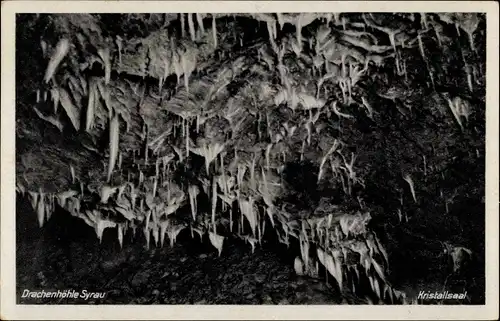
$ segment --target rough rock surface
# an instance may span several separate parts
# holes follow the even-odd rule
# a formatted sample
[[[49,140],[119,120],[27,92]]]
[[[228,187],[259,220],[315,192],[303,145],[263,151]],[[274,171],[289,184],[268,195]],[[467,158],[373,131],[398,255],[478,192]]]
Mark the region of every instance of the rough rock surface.
[[[405,301],[400,294],[407,280],[417,289],[423,277],[435,278],[424,283],[456,286],[462,281],[477,294],[471,301],[484,301],[484,237],[484,210],[485,100],[485,20],[480,14],[352,14],[256,14],[18,15],[16,34],[16,185],[19,198],[31,204],[41,227],[51,222],[50,217],[60,207],[94,229],[99,242],[110,233],[124,242],[133,229],[149,247],[160,239],[168,246],[191,229],[223,253],[234,236],[252,248],[271,231],[277,241],[293,249],[307,275],[318,276],[316,265],[326,269],[341,289],[368,288],[373,301]],[[131,274],[130,285],[139,288],[153,277],[150,270]],[[92,274],[99,258],[72,273]],[[148,300],[160,300],[167,290],[152,288]],[[175,249],[149,252],[174,251],[175,261],[193,262]],[[29,258],[47,247],[42,237],[40,249],[25,250]],[[456,260],[457,251],[472,253],[470,260]],[[265,300],[251,291],[245,294],[249,300]],[[218,271],[235,262],[222,259]],[[256,264],[267,256],[256,250]],[[41,270],[44,282],[54,282]],[[48,249],[49,258],[58,253]]]

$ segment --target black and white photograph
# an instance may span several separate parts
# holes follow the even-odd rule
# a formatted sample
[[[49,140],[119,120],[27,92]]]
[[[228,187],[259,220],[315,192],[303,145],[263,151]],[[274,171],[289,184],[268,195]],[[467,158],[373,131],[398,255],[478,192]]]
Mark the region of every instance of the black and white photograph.
[[[8,229],[13,238],[2,238],[2,256],[8,241],[11,261],[2,263],[2,284],[10,267],[13,287],[2,291],[17,307],[162,306],[272,306],[276,309],[340,306],[431,306],[486,307],[489,286],[498,287],[498,277],[488,279],[487,269],[498,272],[498,171],[488,176],[486,167],[498,167],[498,137],[488,137],[495,150],[487,149],[487,130],[498,135],[498,114],[492,128],[487,122],[491,108],[498,112],[498,86],[487,94],[487,74],[493,71],[498,84],[498,67],[487,64],[488,46],[498,47],[498,30],[487,29],[490,17],[498,24],[498,15],[484,10],[405,10],[400,4],[396,10],[365,10],[359,1],[355,10],[339,11],[331,4],[313,13],[303,1],[300,11],[277,1],[269,11],[264,3],[239,11],[199,2],[185,10],[166,1],[156,7],[136,2],[136,12],[114,9],[71,12],[69,1],[64,11],[24,9],[12,15],[11,48],[1,47],[13,53],[12,103],[2,106],[2,115],[12,114],[11,133],[2,126],[2,146],[7,132],[13,148],[2,153],[2,234]],[[488,43],[488,32],[496,32],[496,44]],[[12,212],[4,211],[4,202],[11,202]],[[491,315],[498,316],[498,299]],[[13,198],[3,192],[7,184]]]

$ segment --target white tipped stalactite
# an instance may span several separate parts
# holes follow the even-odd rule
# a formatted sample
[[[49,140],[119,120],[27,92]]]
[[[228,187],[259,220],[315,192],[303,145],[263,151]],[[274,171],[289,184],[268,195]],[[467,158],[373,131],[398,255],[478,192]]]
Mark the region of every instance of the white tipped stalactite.
[[[203,19],[204,15],[201,13],[196,13],[196,18],[201,34],[204,34],[205,32],[203,21]]]
[[[212,180],[212,207],[211,220],[213,227],[213,232],[216,233],[216,222],[215,218],[218,195],[217,194],[217,185],[215,175]]]
[[[109,48],[98,49],[98,54],[102,60],[103,64],[104,64],[105,74],[105,85],[109,84],[111,77],[111,59],[110,52]]]
[[[108,164],[108,170],[107,177],[108,183],[111,179],[111,176],[113,172],[117,158],[118,153],[119,149],[119,117],[116,113],[110,122],[109,133],[109,146],[110,152]]]
[[[191,38],[192,41],[195,41],[196,39],[196,32],[193,19],[193,15],[192,13],[188,13],[187,15],[188,19],[188,25]]]
[[[67,38],[62,38],[57,44],[54,52],[52,55],[47,67],[44,78],[44,82],[47,83],[52,79],[58,67],[62,61],[68,53],[70,48],[70,42]]]
[[[189,198],[191,210],[193,221],[196,221],[197,209],[197,197],[199,193],[200,192],[198,187],[195,185],[190,185],[188,189]]]
[[[37,213],[38,222],[40,227],[44,227],[43,226],[45,219],[45,195],[40,190],[39,195],[36,209]]]
[[[117,236],[119,243],[121,249],[123,246],[123,242],[124,228],[123,224],[118,224],[117,227]]]
[[[122,56],[123,40],[120,36],[116,36],[116,37],[115,44],[116,42],[118,49],[118,53],[119,63],[121,66],[122,62]]]
[[[76,180],[76,176],[74,167],[72,167],[74,166],[70,164],[70,172],[73,185],[74,184]]]
[[[158,247],[159,235],[159,229],[157,225],[156,225],[152,227],[152,232],[153,238],[155,242],[155,247]]]
[[[256,163],[258,155],[256,154],[255,153],[252,159],[250,170],[250,185],[251,189],[255,190],[256,186],[256,182],[255,173]]]
[[[190,124],[188,119],[187,119],[183,121],[186,123],[185,128],[185,134],[184,132],[185,137],[186,153],[186,159],[190,158],[189,157],[190,148],[189,143],[190,137],[189,133],[190,129]]]
[[[91,79],[89,83],[89,89],[88,102],[86,116],[86,131],[88,132],[93,129],[94,125],[95,115],[95,108],[96,108],[95,104],[96,104],[95,100],[98,99],[97,94],[97,90],[95,82]]]
[[[149,249],[150,247],[150,240],[151,232],[148,228],[144,227],[143,229],[143,233],[145,237],[146,241],[146,248]]]
[[[219,235],[215,233],[209,232],[209,238],[212,244],[218,251],[218,255],[220,256],[222,252],[223,247],[224,237]]]
[[[123,157],[121,152],[119,152],[118,155],[118,162],[117,166],[120,171],[122,167],[122,161],[123,161],[122,159]]]
[[[282,13],[277,13],[276,16],[277,14],[277,19],[280,29],[281,31],[284,25],[284,18]]]
[[[295,28],[296,26],[297,42],[299,50],[299,54],[302,50],[302,14],[299,14],[298,19],[297,17]]]
[[[213,14],[212,17],[212,26],[213,44],[213,45],[215,49],[218,45],[217,36],[217,32],[216,21],[215,14]]]
[[[70,96],[67,91],[63,88],[59,88],[59,94],[60,102],[66,113],[70,119],[72,124],[76,131],[80,131],[80,111],[78,107],[74,105],[72,100]]]
[[[54,114],[56,114],[57,113],[60,100],[60,97],[59,90],[57,87],[50,89],[51,96],[52,102],[53,100]]]
[[[186,90],[187,93],[189,93],[189,78],[192,70],[191,68],[197,63],[193,60],[196,58],[187,52],[183,54],[182,54],[180,59],[181,67],[183,73],[184,83]]]
[[[180,13],[180,21],[181,27],[180,25],[181,31],[181,36],[184,37],[185,35],[185,22],[184,13]]]
[[[170,247],[172,247],[175,245],[178,234],[185,228],[182,226],[171,226],[167,233],[168,233],[169,238],[170,242]]]

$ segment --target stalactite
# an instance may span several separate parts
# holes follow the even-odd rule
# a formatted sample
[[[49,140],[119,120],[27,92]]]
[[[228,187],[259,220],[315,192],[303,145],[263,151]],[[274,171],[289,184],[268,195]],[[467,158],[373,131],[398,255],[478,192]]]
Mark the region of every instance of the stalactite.
[[[70,173],[72,182],[74,185],[76,178],[76,176],[74,168],[72,164],[70,164]]]
[[[58,67],[62,61],[68,53],[70,48],[70,42],[67,38],[63,38],[57,43],[56,48],[48,64],[45,74],[44,78],[44,82],[47,83],[52,79],[55,72]]]
[[[467,81],[470,92],[473,92],[474,88],[473,83],[473,73],[472,69],[470,65],[467,64],[464,66],[467,77]]]
[[[304,140],[302,141],[301,152],[300,157],[300,161],[303,161],[304,160],[304,156],[306,141]]]
[[[153,186],[153,190],[152,194],[153,198],[156,197],[157,189],[158,179],[155,175],[154,180]]]
[[[209,232],[209,238],[211,242],[211,243],[218,251],[218,256],[220,256],[222,252],[223,246],[224,237],[216,234],[216,233]]]
[[[108,165],[108,170],[107,179],[110,183],[112,173],[114,169],[116,161],[119,148],[119,122],[117,114],[110,120],[109,135],[109,145],[110,153]]]
[[[195,185],[190,185],[188,188],[189,199],[190,203],[191,210],[193,221],[196,221],[197,209],[197,197],[199,193],[200,192],[198,187]]]
[[[266,168],[268,172],[270,169],[270,155],[271,149],[273,146],[273,144],[271,143],[269,143],[266,148]]]
[[[221,171],[222,175],[222,192],[225,197],[228,193],[228,187],[225,170],[224,163],[224,158],[223,154],[220,154]],[[224,202],[222,202],[222,211],[224,212],[226,209],[226,203]]]
[[[427,62],[427,59],[425,53],[423,44],[420,32],[417,37],[418,38],[418,42],[421,55],[424,61]]]
[[[274,32],[275,26],[272,25],[274,22],[267,21],[266,23],[269,37],[269,40],[271,45],[274,49],[276,51],[277,49],[275,41],[275,34]]]
[[[276,13],[277,17],[278,24],[279,24],[280,29],[281,31],[284,25],[283,14],[281,13]]]
[[[102,60],[104,65],[105,73],[105,85],[109,84],[111,77],[111,61],[110,52],[109,48],[103,48],[105,49],[100,49],[98,50],[98,54]]]
[[[181,32],[181,37],[184,38],[185,34],[185,22],[184,13],[180,13],[180,22],[181,26],[180,24]]]
[[[151,236],[150,230],[145,227],[143,229],[143,233],[145,237],[146,241],[146,248],[149,249],[150,247],[150,234]]]
[[[215,14],[212,14],[212,27],[213,41],[213,45],[215,49],[218,45],[217,38],[217,34],[216,21]]]
[[[298,19],[297,17],[295,28],[296,26],[296,31],[297,41],[299,50],[299,54],[302,50],[302,14],[299,14]]]
[[[122,167],[122,163],[123,159],[122,161],[123,156],[121,152],[119,152],[118,155],[118,161],[117,165],[118,169],[122,170],[121,169]]]
[[[186,153],[186,159],[190,158],[189,157],[189,150],[190,152],[189,142],[190,138],[189,133],[189,120],[187,119],[186,118],[185,123],[186,123],[184,127],[185,129],[185,134],[184,132],[185,137]]]
[[[170,247],[172,247],[175,245],[177,236],[181,232],[184,227],[182,226],[171,226],[168,232],[168,234],[170,242]]]
[[[215,219],[217,200],[217,186],[215,176],[214,176],[212,180],[212,211],[211,220],[213,227],[213,232],[216,233],[216,223]]]
[[[421,12],[420,14],[421,20],[421,28],[425,30],[429,29],[428,28],[427,15],[425,12]]]
[[[201,13],[196,13],[196,18],[198,25],[199,29],[200,27],[201,34],[204,34],[205,32],[203,20],[203,14]]]
[[[192,41],[195,41],[196,39],[196,32],[192,15],[193,15],[192,13],[188,13],[187,15],[188,19],[188,25],[191,38]]]
[[[250,185],[251,189],[255,189],[256,187],[255,170],[256,164],[257,154],[254,154],[252,158],[252,160],[250,170]]]
[[[120,248],[123,248],[123,238],[124,226],[122,224],[118,224],[117,227],[117,237],[119,242]]]
[[[36,204],[36,209],[39,226],[40,228],[44,226],[43,225],[45,220],[45,204],[44,193],[42,193],[41,191],[38,193],[39,197],[37,197],[38,201]]]

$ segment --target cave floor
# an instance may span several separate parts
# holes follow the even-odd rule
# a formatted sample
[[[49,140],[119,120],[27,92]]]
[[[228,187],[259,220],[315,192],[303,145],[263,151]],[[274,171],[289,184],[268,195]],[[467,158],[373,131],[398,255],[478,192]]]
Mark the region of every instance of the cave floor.
[[[93,230],[80,220],[72,217],[53,218],[40,230],[28,208],[23,204],[24,211],[18,211],[18,221],[25,221],[18,229],[17,246],[17,304],[332,304],[351,303],[325,282],[313,278],[298,277],[293,270],[293,258],[287,257],[286,248],[282,251],[264,246],[256,248],[253,254],[250,246],[234,241],[227,242],[220,257],[215,249],[207,242],[195,241],[189,241],[191,235],[179,235],[180,241],[171,247],[167,238],[163,247],[156,247],[152,238],[149,250],[146,247],[142,232],[133,237],[131,232],[125,236],[123,248],[119,246],[114,229],[105,230],[101,245]],[[62,299],[47,298],[39,299],[22,297],[24,290],[37,291],[70,291],[106,292],[105,299],[66,298]],[[31,216],[27,225],[24,214]],[[23,219],[19,220],[19,213],[23,213]]]
[[[227,247],[219,258],[216,250],[202,253],[189,251],[180,243],[171,248],[168,243],[162,248],[146,249],[143,244],[137,246],[128,243],[121,251],[118,247],[100,247],[94,242],[86,241],[69,243],[69,249],[40,240],[37,245],[20,244],[18,252],[19,258],[17,292],[19,304],[73,304],[84,303],[107,304],[330,304],[341,303],[339,296],[323,282],[309,278],[300,278],[295,275],[292,266],[284,262],[273,252],[257,248],[253,255],[250,249],[244,249],[233,244]],[[46,292],[69,289],[106,292],[106,298],[87,302],[83,299],[32,299],[20,297],[25,289],[35,290],[43,288]]]

